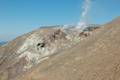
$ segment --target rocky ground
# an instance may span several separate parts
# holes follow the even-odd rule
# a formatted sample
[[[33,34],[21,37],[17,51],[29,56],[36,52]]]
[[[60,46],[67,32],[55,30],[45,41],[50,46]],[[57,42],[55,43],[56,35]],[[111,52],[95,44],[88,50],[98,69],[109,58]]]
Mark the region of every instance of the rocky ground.
[[[119,78],[120,72],[120,34],[119,36],[120,30],[120,18],[117,18],[111,22],[104,25],[100,28],[96,27],[93,28],[89,28],[82,32],[78,29],[72,27],[70,28],[57,27],[47,28],[41,28],[29,33],[19,37],[12,41],[0,47],[0,80],[120,80],[120,76]]]

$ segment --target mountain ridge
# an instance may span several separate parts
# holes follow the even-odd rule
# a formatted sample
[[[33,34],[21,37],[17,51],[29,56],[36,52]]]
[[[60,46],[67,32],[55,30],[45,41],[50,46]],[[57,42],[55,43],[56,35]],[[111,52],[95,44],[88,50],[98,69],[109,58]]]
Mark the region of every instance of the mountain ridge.
[[[119,65],[120,57],[119,59],[120,53],[119,55],[120,41],[119,31],[120,29],[120,18],[117,18],[111,22],[106,24],[99,28],[88,29],[88,31],[83,32],[79,32],[79,29],[73,29],[75,28],[70,29],[52,28],[45,28],[39,29],[19,37],[16,39],[8,43],[7,45],[0,47],[0,52],[1,50],[0,57],[0,79],[3,80],[57,80],[103,80],[101,79],[110,80],[108,79],[114,80],[118,80],[120,79],[119,74],[120,74],[119,69]]]

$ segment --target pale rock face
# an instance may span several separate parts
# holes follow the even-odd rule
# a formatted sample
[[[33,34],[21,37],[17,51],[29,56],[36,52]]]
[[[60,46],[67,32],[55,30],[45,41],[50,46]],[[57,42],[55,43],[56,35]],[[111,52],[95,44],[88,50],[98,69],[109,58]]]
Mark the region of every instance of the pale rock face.
[[[26,61],[28,62],[27,65],[24,66],[25,69],[28,69],[32,67],[32,65],[39,63],[39,59],[40,55],[36,53],[32,53],[28,51],[27,51],[23,53],[19,56],[20,59],[24,57],[25,57]]]
[[[32,66],[37,64],[40,63],[41,59],[42,59],[48,56],[49,55],[53,54],[53,53],[57,52],[57,50],[61,48],[62,44],[62,43],[58,45],[59,41],[57,41],[57,37],[60,38],[58,37],[62,38],[61,36],[62,34],[59,30],[58,33],[56,33],[57,30],[54,31],[53,29],[53,33],[51,30],[49,33],[44,33],[44,36],[43,33],[44,31],[48,31],[46,30],[43,31],[39,32],[40,33],[36,32],[34,33],[29,36],[26,39],[22,46],[19,46],[21,47],[17,50],[17,54],[19,54],[19,59],[23,58],[24,56],[26,59],[27,63],[24,67],[26,68],[24,69],[28,69],[32,67]],[[55,32],[56,34],[54,34]],[[55,38],[56,36],[56,40]],[[46,35],[47,34],[49,35]],[[54,41],[51,41],[52,40]]]
[[[25,41],[22,46],[18,49],[17,53],[19,54],[19,59],[23,58],[21,57],[26,57],[26,61],[28,62],[26,66],[24,67],[27,68],[31,68],[32,66],[33,65],[39,63],[39,59],[46,54],[49,54],[48,53],[46,49],[41,49],[40,53],[38,50],[37,52],[37,44],[39,43],[43,43],[43,40],[42,36],[38,36],[40,35],[35,33],[31,35],[25,40]],[[40,54],[44,52],[45,54]]]
[[[26,39],[24,43],[19,49],[17,52],[18,53],[24,52],[24,51],[28,49],[28,47],[32,46],[36,46],[38,42],[39,44],[40,42],[43,43],[43,39],[42,36],[40,36],[36,34],[33,34],[31,35]]]

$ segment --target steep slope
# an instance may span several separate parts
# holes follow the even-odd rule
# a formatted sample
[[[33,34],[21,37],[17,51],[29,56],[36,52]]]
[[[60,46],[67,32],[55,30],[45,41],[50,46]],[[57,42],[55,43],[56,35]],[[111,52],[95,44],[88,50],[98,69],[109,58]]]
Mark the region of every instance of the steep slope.
[[[15,40],[11,41],[4,45],[0,47],[0,80],[12,80],[16,77],[25,73],[33,68],[44,61],[45,60],[49,58],[49,56],[61,54],[61,51],[63,51],[73,46],[79,42],[79,41],[83,40],[93,32],[94,32],[93,29],[88,31],[80,32],[79,29],[77,29],[73,27],[69,28],[66,28],[59,26],[51,27],[46,27],[35,30],[29,33],[28,33],[16,38]]]
[[[95,32],[94,35],[88,37],[82,41],[77,45],[76,45],[69,49],[62,52],[58,55],[51,56],[51,57],[42,63],[38,65],[34,68],[27,72],[23,75],[18,76],[20,77],[15,78],[15,80],[120,80],[120,40],[120,34],[119,36],[120,30],[120,18],[118,18],[107,24],[103,27]]]

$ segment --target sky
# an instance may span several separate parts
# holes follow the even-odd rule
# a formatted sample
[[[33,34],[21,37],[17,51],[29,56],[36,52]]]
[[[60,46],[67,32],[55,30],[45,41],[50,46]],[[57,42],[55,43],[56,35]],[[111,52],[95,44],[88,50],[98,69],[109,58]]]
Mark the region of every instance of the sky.
[[[82,12],[83,1],[85,0],[0,0],[0,41],[7,41],[13,39],[18,36],[31,31],[40,27],[40,26],[51,25],[61,25],[72,24],[76,24],[80,21],[80,17]],[[88,15],[89,23],[99,24],[103,24],[108,22],[120,15],[120,0],[91,0],[91,3],[89,13]]]

